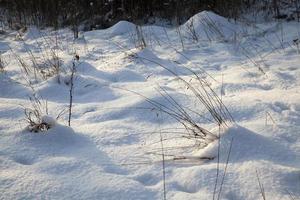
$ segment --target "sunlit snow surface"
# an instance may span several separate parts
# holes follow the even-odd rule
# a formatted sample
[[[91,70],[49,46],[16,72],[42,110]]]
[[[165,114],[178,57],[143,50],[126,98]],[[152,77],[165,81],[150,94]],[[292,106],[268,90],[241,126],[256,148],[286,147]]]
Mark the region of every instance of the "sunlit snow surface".
[[[219,179],[214,198],[233,200],[262,199],[257,174],[264,189],[267,200],[300,199],[300,53],[293,41],[300,38],[300,24],[296,22],[283,22],[253,25],[230,21],[211,12],[201,12],[178,28],[166,28],[155,26],[145,26],[141,28],[148,47],[142,50],[137,47],[136,26],[123,20],[107,30],[99,30],[83,33],[77,41],[73,42],[72,33],[66,29],[55,31],[31,28],[22,36],[23,40],[15,39],[15,32],[0,36],[0,50],[7,65],[4,72],[0,73],[0,199],[133,199],[163,199],[162,159],[161,154],[160,131],[164,140],[166,184],[166,199],[188,200],[213,198],[216,179],[218,148],[220,153],[219,166]],[[227,107],[236,123],[229,124],[228,128],[221,130],[220,147],[217,139],[203,149],[193,146],[194,142],[182,138],[168,130],[181,130],[180,124],[169,117],[153,109],[147,98],[159,102],[163,105],[168,104],[158,91],[160,86],[178,102],[190,108],[202,110],[204,116],[209,116],[208,112],[198,103],[187,88],[167,69],[187,80],[193,75],[189,68],[208,81]],[[56,76],[33,84],[35,92],[47,101],[49,116],[44,119],[53,125],[47,132],[35,133],[27,131],[23,108],[31,105],[28,97],[32,92],[20,70],[15,54],[26,60],[29,56],[28,49],[40,59],[56,45],[66,71],[70,68],[75,53],[80,56],[74,81],[74,102],[72,115],[71,128],[67,126],[68,115],[66,111],[56,123],[53,119],[64,109],[68,109],[69,99],[69,73],[61,73],[59,84]],[[218,126],[202,118],[196,118],[198,124],[218,135]],[[222,180],[230,146],[231,150],[224,180]],[[216,157],[212,160],[199,160],[198,157]],[[196,34],[191,34],[191,22]],[[188,159],[172,160],[184,156]],[[45,44],[51,38],[51,44]],[[221,183],[223,190],[219,194]]]

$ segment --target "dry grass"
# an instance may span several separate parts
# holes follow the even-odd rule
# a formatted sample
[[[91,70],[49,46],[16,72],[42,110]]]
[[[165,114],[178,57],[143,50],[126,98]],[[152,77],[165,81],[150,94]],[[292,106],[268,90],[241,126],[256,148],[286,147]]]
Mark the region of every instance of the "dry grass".
[[[0,53],[0,72],[4,72],[5,71],[6,63],[2,56],[1,55]]]
[[[28,126],[27,127],[30,132],[42,132],[46,131],[51,128],[51,125],[43,121],[43,116],[48,115],[48,106],[47,101],[40,100],[42,99],[36,95],[33,95],[33,96],[29,98],[30,102],[30,106],[28,107],[23,106],[25,115],[25,119],[28,124]]]

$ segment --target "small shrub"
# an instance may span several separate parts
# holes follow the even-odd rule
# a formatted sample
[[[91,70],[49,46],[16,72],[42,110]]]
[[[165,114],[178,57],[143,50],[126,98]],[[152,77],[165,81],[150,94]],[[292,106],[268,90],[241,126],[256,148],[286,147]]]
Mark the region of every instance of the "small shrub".
[[[46,80],[51,77],[57,77],[58,84],[59,83],[61,82],[60,77],[60,73],[62,68],[63,62],[58,56],[58,55],[53,52],[52,52],[50,57],[48,57],[44,58],[45,61],[39,65],[40,71],[41,74],[44,80]]]
[[[43,132],[48,130],[54,126],[56,120],[49,116],[48,112],[48,108],[47,101],[41,101],[39,97],[36,96],[38,95],[33,95],[33,96],[29,98],[31,103],[31,107],[24,107],[25,119],[28,124],[27,129],[31,132]]]
[[[31,83],[33,79],[35,83],[42,80],[46,80],[52,77],[57,77],[58,83],[60,83],[60,73],[64,72],[63,67],[63,60],[58,56],[61,50],[58,46],[58,36],[56,36],[54,43],[49,36],[42,35],[42,41],[36,40],[37,45],[39,49],[39,52],[35,52],[28,48],[25,49],[28,56],[26,58],[22,56],[22,57],[11,48],[10,49],[14,58],[15,58],[18,63],[23,74],[25,79]],[[24,43],[24,46],[26,46],[26,42],[21,38],[20,40]]]
[[[144,60],[160,66],[174,76],[186,89],[183,93],[189,92],[190,96],[187,98],[194,98],[195,102],[198,105],[194,107],[190,107],[177,101],[168,91],[161,87],[157,90],[160,95],[167,103],[165,104],[147,97],[139,93],[133,92],[146,99],[146,100],[151,106],[151,110],[153,110],[164,114],[177,121],[181,125],[181,129],[176,129],[175,132],[180,136],[185,139],[194,141],[196,146],[202,148],[206,146],[213,141],[219,139],[220,136],[212,132],[211,132],[198,122],[200,119],[214,123],[217,127],[222,128],[220,127],[226,128],[230,124],[234,123],[234,120],[226,106],[224,104],[222,100],[215,91],[211,87],[209,82],[187,67],[182,67],[192,74],[188,79],[182,77],[172,70],[157,61],[136,55],[138,59]],[[169,129],[168,133],[174,133],[174,130]],[[203,112],[207,112],[207,116],[202,115]]]

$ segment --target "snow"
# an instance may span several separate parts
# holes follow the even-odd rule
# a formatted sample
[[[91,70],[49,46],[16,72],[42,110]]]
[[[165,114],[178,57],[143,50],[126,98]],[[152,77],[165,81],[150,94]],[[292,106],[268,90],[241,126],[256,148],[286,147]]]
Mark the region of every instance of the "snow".
[[[196,36],[201,40],[226,40],[233,39],[237,35],[242,33],[242,31],[241,27],[225,18],[214,13],[208,11],[204,11],[197,14],[195,15],[189,19],[186,23],[182,25],[182,28],[185,32],[185,36],[193,38],[191,35],[191,31],[194,31]]]
[[[39,29],[36,27],[31,27],[24,33],[19,33],[21,34],[25,34],[22,37],[23,40],[33,40],[39,37],[41,37],[41,33]]]
[[[44,123],[50,126],[51,128],[55,126],[56,125],[56,121],[57,120],[53,119],[53,117],[46,115],[44,116],[42,116],[41,120],[42,118],[42,123]]]
[[[236,23],[210,12],[203,12],[194,16],[185,24],[177,28],[166,28],[155,26],[142,26],[147,47],[142,49],[136,45],[135,24],[122,21],[109,29],[84,32],[80,40],[73,41],[72,34],[68,29],[54,31],[31,28],[23,35],[23,41],[13,39],[17,33],[13,32],[0,38],[1,57],[8,61],[4,71],[0,73],[0,199],[163,199],[163,183],[160,132],[163,140],[165,158],[166,192],[167,199],[213,199],[218,167],[219,172],[215,195],[221,199],[242,200],[262,199],[257,175],[264,188],[266,199],[300,199],[300,135],[300,55],[292,40],[300,38],[300,25],[296,22],[277,22],[251,25],[240,22]],[[190,109],[189,114],[200,125],[216,135],[221,134],[218,141],[216,137],[206,138],[208,145],[196,146],[195,141],[181,137],[183,126],[149,102],[157,102],[162,107],[174,108],[175,104],[170,103],[162,91],[166,91],[177,103]],[[180,78],[197,87],[193,72],[208,82],[210,86],[220,97],[235,121],[219,128],[211,119],[210,113],[198,100]],[[33,74],[29,77],[24,76],[14,54],[19,55],[25,62],[30,63],[30,55],[26,52],[29,48],[40,62],[51,48],[56,49],[62,62],[62,68],[58,83],[58,76],[35,80]],[[29,98],[34,93],[41,97],[41,102],[47,102],[47,113],[41,112],[42,122],[51,125],[49,130],[36,133],[23,129],[28,125],[24,119],[24,109],[31,105]],[[71,127],[67,127],[70,83],[70,71],[75,53],[80,56],[75,73]],[[212,32],[207,36],[208,30],[207,18],[215,23],[222,34]],[[187,26],[193,21],[199,41],[193,40]],[[180,31],[182,33],[183,47],[180,38]],[[54,41],[58,37],[59,41],[58,46]]]
[[[132,23],[125,21],[120,21],[113,26],[109,28],[111,33],[111,36],[115,36],[124,34],[132,32],[135,30],[135,25]]]

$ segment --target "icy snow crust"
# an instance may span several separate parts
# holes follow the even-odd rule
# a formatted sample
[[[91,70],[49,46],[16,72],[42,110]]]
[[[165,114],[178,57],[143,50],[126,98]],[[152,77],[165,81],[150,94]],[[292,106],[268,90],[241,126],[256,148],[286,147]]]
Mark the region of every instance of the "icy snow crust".
[[[227,169],[219,199],[238,200],[251,200],[262,199],[257,176],[258,175],[267,199],[275,200],[300,198],[300,67],[300,55],[292,41],[299,37],[300,24],[295,22],[252,25],[232,22],[211,12],[203,12],[196,15],[185,24],[177,28],[170,29],[154,26],[143,26],[142,30],[148,47],[142,50],[136,47],[135,25],[128,22],[120,22],[108,29],[87,32],[77,41],[73,42],[71,32],[67,30],[59,30],[57,35],[52,31],[40,31],[34,28],[29,30],[23,36],[24,41],[14,39],[15,32],[1,37],[0,46],[2,57],[7,63],[5,71],[0,74],[0,199],[105,199],[114,200],[163,199],[162,163],[159,131],[180,128],[179,124],[167,116],[153,110],[147,100],[137,93],[165,105],[169,103],[156,91],[159,85],[180,103],[193,108],[198,108],[191,93],[167,70],[162,65],[188,81],[193,74],[184,67],[191,69],[211,83],[211,87],[219,94],[236,122],[220,132],[221,138],[220,143],[216,140],[203,149],[192,147],[193,141],[184,140],[173,133],[163,133],[166,158],[166,191],[167,199],[187,200],[212,199],[216,180],[218,148],[220,150],[219,171],[220,176],[216,190],[216,198],[219,194],[222,177],[227,163]],[[17,63],[7,45],[15,52],[26,59],[28,47],[33,53],[39,53],[46,34],[50,37],[59,36],[60,56],[66,69],[71,66],[74,52],[81,56],[75,76],[74,103],[71,128],[67,126],[67,115],[63,115],[58,121],[54,120],[57,114],[69,106],[69,75],[61,74],[59,84],[56,77],[33,84],[35,91],[48,101],[49,115],[43,117],[43,121],[52,124],[51,129],[42,133],[32,133],[27,131],[22,106],[30,105],[28,98],[32,91],[25,83]],[[200,118],[196,121],[217,135],[219,128],[209,121]],[[188,27],[192,22],[199,41],[193,40]],[[200,160],[199,157],[216,157],[212,160]],[[207,28],[214,23],[219,30]],[[208,112],[203,109],[203,116],[209,116]],[[227,161],[230,145],[231,149],[229,160]],[[184,160],[172,160],[184,156]],[[184,44],[182,48],[181,38]]]

